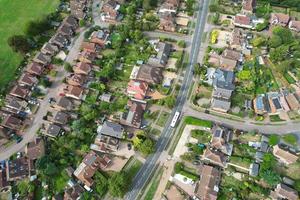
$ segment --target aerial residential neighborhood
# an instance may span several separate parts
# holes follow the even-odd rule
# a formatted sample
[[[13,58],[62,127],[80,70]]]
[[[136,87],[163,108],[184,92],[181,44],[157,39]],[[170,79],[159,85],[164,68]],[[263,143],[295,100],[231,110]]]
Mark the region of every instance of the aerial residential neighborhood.
[[[26,0],[0,2],[0,23],[3,27],[0,54],[0,200],[91,200],[95,199],[156,200],[192,200],[243,199],[298,200],[300,192],[300,67],[300,0],[275,0]]]

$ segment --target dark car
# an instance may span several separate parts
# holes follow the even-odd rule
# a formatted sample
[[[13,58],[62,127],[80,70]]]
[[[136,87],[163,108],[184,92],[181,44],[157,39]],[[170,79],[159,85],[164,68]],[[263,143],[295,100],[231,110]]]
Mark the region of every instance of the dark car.
[[[131,143],[128,143],[127,145],[129,151],[130,149],[131,151],[132,147]]]

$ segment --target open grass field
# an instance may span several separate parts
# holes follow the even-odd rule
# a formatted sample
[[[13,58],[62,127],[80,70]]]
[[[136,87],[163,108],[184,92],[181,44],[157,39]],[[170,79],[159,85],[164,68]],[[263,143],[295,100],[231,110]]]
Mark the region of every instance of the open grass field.
[[[12,51],[12,49],[7,45],[7,40],[10,36],[18,34],[23,34],[26,26],[29,21],[35,20],[55,11],[55,10],[59,4],[59,0],[0,0],[0,89],[4,85],[8,83],[14,77],[14,73],[16,69],[22,60],[22,56]]]

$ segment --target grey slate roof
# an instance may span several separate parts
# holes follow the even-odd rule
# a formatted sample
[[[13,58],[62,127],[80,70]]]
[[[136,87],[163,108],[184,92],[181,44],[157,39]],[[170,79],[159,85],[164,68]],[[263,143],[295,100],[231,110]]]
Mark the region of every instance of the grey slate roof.
[[[227,90],[231,90],[233,91],[235,87],[233,83],[234,81],[234,72],[221,69],[217,69],[215,72],[214,76],[214,80],[213,83],[214,87],[219,88],[225,89]]]
[[[112,122],[108,121],[105,121],[103,125],[98,127],[97,131],[99,135],[100,134],[101,134],[117,138],[121,139],[123,136],[123,129],[122,125]]]
[[[253,163],[250,165],[249,174],[249,175],[254,177],[258,176],[259,170],[259,164],[255,163]]]
[[[158,52],[156,56],[153,56],[149,58],[148,62],[150,65],[159,66],[165,66],[167,63],[170,55],[171,49],[171,44],[160,42],[158,44]]]
[[[212,103],[212,108],[225,110],[228,111],[230,109],[231,103],[232,102],[221,99],[217,98],[213,98]]]

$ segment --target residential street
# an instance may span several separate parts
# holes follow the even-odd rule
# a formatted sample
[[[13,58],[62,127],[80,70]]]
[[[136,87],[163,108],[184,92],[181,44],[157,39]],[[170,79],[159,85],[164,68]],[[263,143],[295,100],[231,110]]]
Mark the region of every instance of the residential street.
[[[34,119],[31,126],[25,130],[24,134],[23,135],[23,139],[20,143],[16,143],[12,145],[5,149],[1,150],[0,155],[0,160],[4,160],[9,158],[12,155],[23,149],[27,143],[31,142],[34,139],[35,135],[41,126],[43,122],[43,116],[45,116],[47,112],[50,107],[50,103],[49,105],[48,100],[51,96],[53,98],[58,97],[61,84],[67,73],[62,66],[58,67],[57,68],[57,74],[55,78],[55,81],[53,81],[51,88],[48,89],[48,92],[42,101],[40,101],[40,105],[38,110],[34,116],[33,117]],[[66,62],[73,63],[73,62],[76,58],[80,50],[80,46],[84,39],[84,35],[85,31],[83,30],[82,30],[77,38],[74,39],[70,47],[69,48],[69,53],[66,58]]]
[[[177,111],[181,112],[184,105],[187,99],[189,89],[192,83],[193,69],[193,65],[197,62],[198,58],[199,50],[202,36],[206,22],[208,11],[209,0],[204,0],[199,8],[199,12],[198,12],[196,25],[195,32],[192,38],[190,56],[190,63],[187,67],[183,82],[174,108],[169,119],[168,120],[164,129],[156,145],[156,152],[147,158],[145,163],[136,175],[130,190],[126,195],[124,199],[133,200],[137,199],[139,194],[141,190],[147,182],[156,168],[156,166],[161,155],[171,138],[174,131],[174,129],[170,127],[171,120],[175,113]]]
[[[271,125],[266,124],[260,125],[254,124],[250,122],[241,122],[228,119],[209,114],[204,113],[193,109],[188,106],[188,104],[187,103],[184,107],[183,111],[185,116],[191,116],[206,120],[212,121],[216,123],[226,125],[227,127],[231,127],[236,129],[240,129],[246,131],[252,131],[254,130],[262,133],[269,134],[275,134],[273,133],[280,134],[295,133],[300,132],[300,123],[298,122],[292,123],[294,122],[284,123],[285,124]]]

